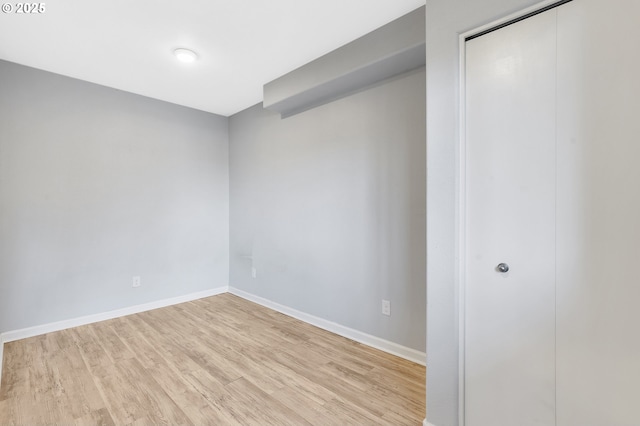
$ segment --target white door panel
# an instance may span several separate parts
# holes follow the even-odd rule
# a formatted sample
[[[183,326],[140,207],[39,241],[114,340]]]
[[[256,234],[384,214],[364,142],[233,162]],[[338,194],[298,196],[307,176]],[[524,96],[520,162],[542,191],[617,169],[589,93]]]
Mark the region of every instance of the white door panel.
[[[466,94],[465,293],[465,425],[638,426],[640,399],[640,280],[637,273],[640,263],[640,50],[636,45],[640,29],[640,0],[577,0],[467,42],[466,50]],[[507,274],[497,273],[493,268],[502,261],[512,267]]]
[[[498,426],[554,425],[555,420],[555,192],[556,170],[555,153],[556,11],[552,10],[467,42],[466,51],[466,180],[465,391],[465,417],[467,426],[485,425]],[[509,273],[499,273],[495,268],[501,261],[510,265]]]
[[[640,384],[640,275],[638,271],[640,264],[640,51],[637,42],[640,31],[640,0],[577,0],[558,8],[558,141],[557,258],[558,262],[557,367],[558,425],[583,426],[639,426]]]

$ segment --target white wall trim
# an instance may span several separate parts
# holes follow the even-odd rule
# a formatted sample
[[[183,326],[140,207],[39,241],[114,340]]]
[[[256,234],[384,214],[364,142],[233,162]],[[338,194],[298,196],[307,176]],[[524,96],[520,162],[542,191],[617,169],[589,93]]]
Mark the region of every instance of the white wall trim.
[[[228,291],[228,286],[223,286],[217,288],[147,303],[101,313],[36,326],[7,332],[0,334],[0,342],[9,342],[36,336],[48,333],[116,318],[142,312],[195,300],[224,293]]]
[[[2,375],[4,343],[10,342],[70,328],[94,323],[182,303],[229,292],[230,293],[328,331],[422,365],[426,365],[426,353],[391,342],[341,325],[294,309],[229,286],[223,286],[217,288],[133,306],[96,314],[40,325],[22,329],[0,333],[0,384]],[[434,426],[424,421],[424,426]]]
[[[341,325],[294,309],[230,286],[228,292],[242,298],[274,310],[312,325],[369,346],[403,358],[421,365],[426,365],[426,353],[391,342]]]
[[[423,421],[423,426],[436,426],[434,425],[431,423],[429,423],[425,418]]]
[[[2,382],[3,358],[4,342],[4,340],[2,334],[0,334],[0,386]]]
[[[458,302],[458,420],[460,425],[465,425],[465,308],[466,258],[465,254],[466,246],[466,217],[465,213],[466,209],[466,90],[466,34],[461,34],[459,38],[459,97],[459,136],[457,156],[456,190],[457,188],[455,212],[456,217],[455,244],[458,264],[455,273],[455,280],[457,284],[454,288]]]

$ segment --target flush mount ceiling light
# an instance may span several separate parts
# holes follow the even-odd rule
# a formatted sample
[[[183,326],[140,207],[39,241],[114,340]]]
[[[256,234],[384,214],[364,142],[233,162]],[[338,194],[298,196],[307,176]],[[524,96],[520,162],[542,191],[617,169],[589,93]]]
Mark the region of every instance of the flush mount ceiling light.
[[[194,51],[184,48],[178,48],[173,51],[175,57],[181,62],[186,63],[190,63],[195,61],[198,57],[198,56]]]

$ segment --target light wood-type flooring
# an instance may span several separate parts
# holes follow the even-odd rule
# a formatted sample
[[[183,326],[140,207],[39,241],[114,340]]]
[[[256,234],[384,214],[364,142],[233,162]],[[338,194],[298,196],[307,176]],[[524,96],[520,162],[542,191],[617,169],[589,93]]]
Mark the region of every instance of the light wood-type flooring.
[[[0,425],[76,424],[129,425],[163,424],[228,425],[420,425],[425,415],[425,367],[325,331],[230,294],[221,295],[13,342],[5,343],[3,375],[0,390]]]

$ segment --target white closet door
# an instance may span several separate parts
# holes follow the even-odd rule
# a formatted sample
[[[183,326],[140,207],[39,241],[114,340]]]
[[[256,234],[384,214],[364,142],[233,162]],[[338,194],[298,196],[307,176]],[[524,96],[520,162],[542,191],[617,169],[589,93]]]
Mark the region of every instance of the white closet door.
[[[556,121],[556,10],[554,9],[469,41],[466,46],[466,178],[465,215],[466,220],[465,305],[465,416],[467,426],[555,425],[555,277]],[[509,272],[498,272],[497,264],[508,264]]]
[[[558,426],[640,426],[640,86],[640,0],[575,0],[558,9],[558,215],[557,403]]]

